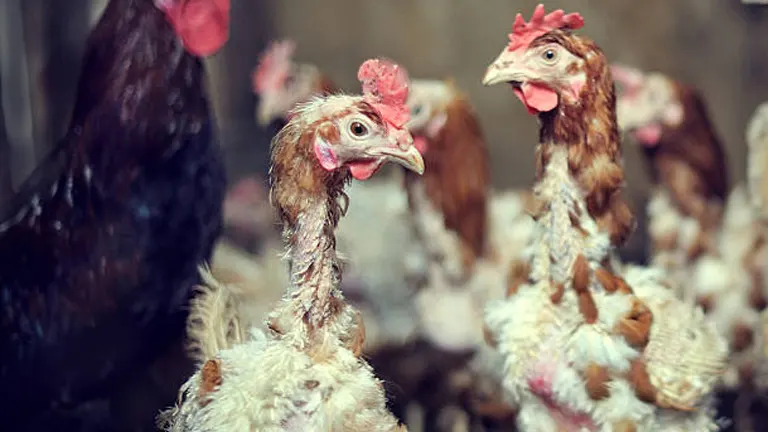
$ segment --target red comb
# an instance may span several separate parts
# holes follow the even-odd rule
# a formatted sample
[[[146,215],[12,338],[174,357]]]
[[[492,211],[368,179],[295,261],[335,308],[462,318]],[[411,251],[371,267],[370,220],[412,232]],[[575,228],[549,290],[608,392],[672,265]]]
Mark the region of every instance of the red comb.
[[[396,127],[400,130],[409,119],[409,111],[405,104],[407,99],[409,90],[408,86],[409,81],[407,71],[398,65],[386,59],[370,59],[361,65],[358,72],[358,78],[362,85],[364,98],[379,111],[385,121]]]
[[[254,92],[259,93],[280,88],[284,83],[290,69],[292,56],[295,50],[296,44],[290,40],[274,41],[262,55],[257,66],[252,75],[252,83]]]
[[[510,42],[507,49],[510,51],[514,51],[522,47],[526,47],[536,38],[553,30],[565,28],[575,30],[583,27],[584,21],[581,15],[577,13],[566,14],[560,9],[546,14],[543,4],[539,4],[535,9],[529,22],[526,22],[520,13],[517,14],[513,25],[513,31],[509,35]]]

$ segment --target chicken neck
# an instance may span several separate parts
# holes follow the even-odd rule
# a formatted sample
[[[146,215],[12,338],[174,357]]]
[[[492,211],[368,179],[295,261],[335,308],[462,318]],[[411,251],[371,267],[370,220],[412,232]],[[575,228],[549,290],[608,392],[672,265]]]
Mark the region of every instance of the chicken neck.
[[[536,217],[538,224],[538,248],[533,257],[531,278],[535,281],[550,280],[552,287],[552,301],[558,303],[562,297],[565,287],[570,285],[579,295],[579,308],[589,324],[597,319],[597,311],[590,292],[598,281],[604,288],[631,292],[629,287],[612,274],[610,263],[610,251],[628,236],[632,228],[633,219],[630,211],[619,195],[623,182],[623,170],[619,163],[620,151],[615,112],[614,90],[610,77],[600,72],[606,65],[594,56],[591,62],[587,62],[587,84],[580,101],[574,102],[563,101],[555,110],[540,114],[540,143],[537,149],[536,182],[534,192],[540,204]],[[593,267],[598,269],[595,279],[591,277]]]
[[[271,177],[272,185],[272,199],[283,223],[283,235],[289,261],[290,285],[286,294],[292,305],[292,312],[310,328],[318,328],[337,315],[342,306],[343,298],[340,288],[341,276],[340,263],[336,253],[335,230],[343,210],[340,201],[344,195],[343,188],[349,176],[348,172],[329,172],[322,169],[311,153],[311,144],[315,135],[315,130],[308,130],[301,134],[297,131],[302,121],[296,119],[288,124],[276,138]]]

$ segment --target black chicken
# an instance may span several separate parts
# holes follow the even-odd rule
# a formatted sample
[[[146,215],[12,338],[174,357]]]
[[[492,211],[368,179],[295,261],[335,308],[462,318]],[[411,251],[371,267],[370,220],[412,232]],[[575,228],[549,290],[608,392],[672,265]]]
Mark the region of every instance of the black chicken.
[[[62,410],[102,396],[141,373],[165,349],[183,334],[189,290],[198,281],[197,266],[208,259],[221,229],[225,173],[206,94],[204,69],[200,58],[218,50],[228,37],[229,0],[111,0],[88,40],[69,131],[49,157],[42,163],[8,207],[0,231],[0,408],[0,429],[14,431],[29,429],[29,423],[51,409]]]

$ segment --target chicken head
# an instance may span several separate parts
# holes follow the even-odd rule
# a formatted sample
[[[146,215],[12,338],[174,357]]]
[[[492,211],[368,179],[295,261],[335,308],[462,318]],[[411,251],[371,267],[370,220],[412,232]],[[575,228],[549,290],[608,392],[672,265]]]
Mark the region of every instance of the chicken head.
[[[311,140],[312,152],[323,169],[330,172],[347,167],[353,177],[359,180],[369,179],[386,162],[394,162],[420,174],[424,172],[424,162],[419,152],[413,145],[412,136],[405,127],[409,114],[405,103],[408,92],[407,74],[403,69],[391,62],[376,59],[366,62],[361,66],[358,76],[363,85],[363,96],[349,96],[341,95],[318,98],[297,107],[291,114],[292,119],[280,134],[288,133],[301,126],[308,126],[312,133]]]
[[[683,118],[683,107],[676,93],[674,82],[664,75],[657,73],[645,74],[637,69],[621,65],[615,64],[611,66],[611,73],[615,81],[617,89],[617,121],[620,129],[631,134],[641,144],[647,146],[654,146],[659,143],[664,126],[673,127],[679,125]]]
[[[586,83],[585,61],[578,49],[578,39],[569,35],[566,31],[583,27],[583,20],[578,13],[565,14],[561,9],[546,15],[543,5],[539,4],[536,8],[530,21],[526,23],[520,14],[517,15],[512,32],[509,36],[510,42],[489,67],[483,79],[483,84],[487,86],[505,82],[512,84],[515,94],[523,103],[531,114],[553,111],[561,103],[576,104]]]
[[[294,62],[292,58],[296,47],[295,41],[290,40],[274,41],[262,55],[257,66],[252,75],[252,86],[254,93],[260,97],[256,118],[259,123],[263,128],[276,119],[285,117],[294,106],[311,98],[316,93],[318,81],[322,78],[319,70],[315,65]]]
[[[447,120],[446,108],[454,97],[454,93],[447,82],[439,80],[410,80],[410,90],[407,102],[410,114],[410,119],[407,126],[414,136],[414,144],[422,154],[427,151],[428,139],[434,139],[445,124]]]

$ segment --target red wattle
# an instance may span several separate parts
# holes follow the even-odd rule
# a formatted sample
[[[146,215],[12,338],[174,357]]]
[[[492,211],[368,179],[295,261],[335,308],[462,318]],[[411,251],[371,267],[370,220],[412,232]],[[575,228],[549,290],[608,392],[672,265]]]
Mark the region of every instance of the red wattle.
[[[645,146],[650,147],[657,146],[661,138],[662,132],[662,128],[660,124],[655,123],[653,124],[647,125],[639,128],[633,131],[632,133],[638,142]]]
[[[377,172],[381,164],[377,161],[368,161],[364,162],[352,162],[347,164],[349,168],[351,174],[355,179],[360,180],[366,180],[370,177]]]
[[[557,93],[551,89],[545,86],[539,84],[526,82],[519,87],[514,88],[515,95],[519,98],[526,107],[530,114],[537,114],[541,112],[547,112],[556,108],[558,104],[559,100]]]

